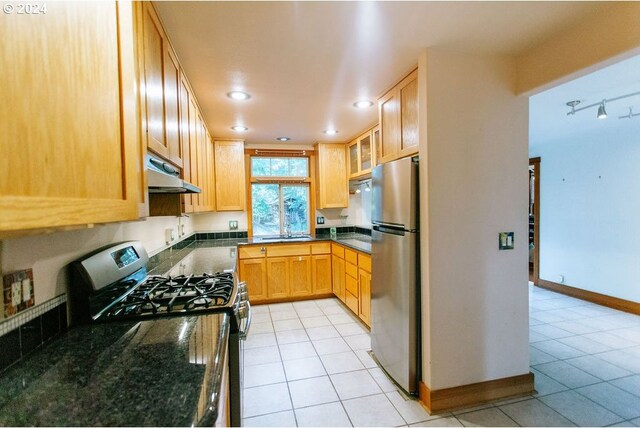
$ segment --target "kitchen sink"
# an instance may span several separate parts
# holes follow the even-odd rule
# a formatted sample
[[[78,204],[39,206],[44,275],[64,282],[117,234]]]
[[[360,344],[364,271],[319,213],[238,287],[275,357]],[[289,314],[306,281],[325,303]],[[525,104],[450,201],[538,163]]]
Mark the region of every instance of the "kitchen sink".
[[[308,241],[312,239],[310,235],[294,235],[290,236],[284,235],[279,236],[267,237],[258,238],[254,238],[254,242],[293,242]]]

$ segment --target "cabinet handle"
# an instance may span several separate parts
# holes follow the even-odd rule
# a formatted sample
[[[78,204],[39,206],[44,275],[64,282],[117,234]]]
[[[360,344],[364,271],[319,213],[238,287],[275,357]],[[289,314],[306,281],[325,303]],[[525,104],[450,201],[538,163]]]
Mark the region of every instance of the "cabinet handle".
[[[266,247],[261,247],[260,249],[261,253],[265,253],[266,251]]]

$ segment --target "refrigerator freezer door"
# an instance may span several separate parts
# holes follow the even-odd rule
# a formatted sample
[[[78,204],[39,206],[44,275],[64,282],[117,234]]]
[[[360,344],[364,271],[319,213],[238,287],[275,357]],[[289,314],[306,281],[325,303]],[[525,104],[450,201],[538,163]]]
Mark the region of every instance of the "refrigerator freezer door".
[[[415,393],[417,389],[419,332],[418,292],[417,288],[416,247],[417,234],[399,231],[391,233],[380,232],[380,227],[374,226],[372,233],[371,342],[373,353],[386,372],[404,389],[410,393]]]
[[[418,170],[418,164],[411,158],[405,158],[379,165],[372,170],[372,222],[402,226],[407,230],[417,230],[418,220],[417,216]]]

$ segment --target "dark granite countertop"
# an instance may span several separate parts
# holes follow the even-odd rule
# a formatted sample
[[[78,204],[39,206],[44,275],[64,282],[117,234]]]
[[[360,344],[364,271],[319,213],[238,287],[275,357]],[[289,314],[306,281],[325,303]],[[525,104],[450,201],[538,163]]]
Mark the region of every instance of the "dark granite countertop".
[[[128,321],[104,323],[75,327],[23,359],[0,375],[0,426],[40,425],[49,426],[180,426],[197,425],[215,416],[204,412],[211,406],[209,398],[218,399],[219,386],[217,382],[222,367],[215,357],[226,343],[229,332],[229,318],[224,313],[211,315],[170,317],[143,321]],[[213,273],[235,268],[237,245],[268,243],[257,240],[242,238],[183,242],[150,258],[148,273],[166,275]],[[370,236],[358,233],[345,233],[332,239],[327,234],[311,238],[306,242],[333,241],[366,253],[370,253]]]
[[[132,321],[89,325],[73,328],[0,375],[0,426],[38,425],[43,426],[190,426],[204,422],[210,424],[211,414],[205,414],[211,395],[220,388],[216,385],[222,365],[216,363],[215,356],[226,351],[229,320],[226,314],[212,314],[203,316],[173,317],[138,322]]]
[[[257,245],[262,244],[266,245],[273,244],[330,241],[336,242],[364,253],[371,254],[371,236],[359,233],[343,233],[332,239],[329,235],[316,235],[303,240],[273,239],[266,241],[260,238],[246,238],[184,241],[179,245],[163,251],[151,257],[149,261],[149,273],[158,275],[198,274],[216,272],[228,269],[235,269],[236,259],[236,250],[238,245]]]
[[[330,235],[316,235],[309,238],[293,238],[248,238],[238,245],[248,244],[256,245],[263,244],[265,245],[274,244],[310,242],[327,241],[336,242],[340,244],[371,255],[371,237],[367,235],[359,233],[344,233],[342,234],[338,234],[335,238],[331,238]]]

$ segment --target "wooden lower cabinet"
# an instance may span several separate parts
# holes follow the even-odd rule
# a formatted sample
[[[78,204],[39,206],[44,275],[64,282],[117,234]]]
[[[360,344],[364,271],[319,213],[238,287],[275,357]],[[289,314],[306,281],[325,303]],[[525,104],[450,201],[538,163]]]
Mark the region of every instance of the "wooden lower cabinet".
[[[313,294],[328,294],[332,293],[332,271],[331,254],[323,254],[321,255],[316,255],[312,256],[312,276]]]
[[[359,269],[359,290],[360,294],[359,305],[359,311],[358,315],[363,322],[369,326],[370,326],[370,322],[371,296],[371,274],[363,269]]]
[[[252,259],[240,260],[239,265],[239,271],[241,280],[246,282],[250,301],[258,301],[267,299],[267,281],[266,260],[263,258],[259,259]]]
[[[305,244],[254,245],[240,246],[238,250],[240,280],[247,282],[250,300],[254,303],[267,303],[273,301],[291,300],[309,298],[315,296],[326,297],[332,293],[331,250],[329,243],[314,243],[313,245]]]
[[[310,298],[317,296],[327,297],[333,293],[337,297],[356,315],[366,324],[370,325],[371,276],[370,272],[371,264],[369,255],[344,248],[338,244],[318,243],[311,246],[305,244],[267,245],[263,246],[255,245],[241,246],[238,251],[240,280],[246,281],[251,302],[260,304],[272,302]]]
[[[285,257],[273,257],[266,259],[267,283],[267,297],[271,299],[285,298],[290,296],[290,291],[289,258]]]
[[[332,257],[332,280],[333,292],[340,300],[345,301],[345,261],[334,254]]]
[[[346,293],[345,291],[345,303],[350,310],[357,314],[358,312],[359,301],[358,297],[354,296],[354,295],[347,291]]]
[[[309,296],[313,294],[313,289],[311,265],[311,256],[295,256],[289,258],[290,290],[290,296],[298,297],[301,296]]]

